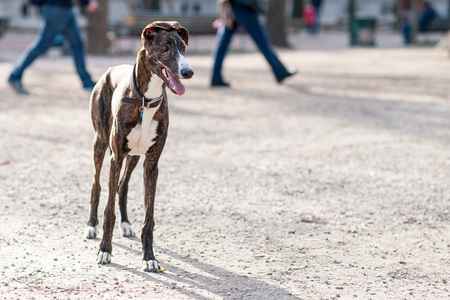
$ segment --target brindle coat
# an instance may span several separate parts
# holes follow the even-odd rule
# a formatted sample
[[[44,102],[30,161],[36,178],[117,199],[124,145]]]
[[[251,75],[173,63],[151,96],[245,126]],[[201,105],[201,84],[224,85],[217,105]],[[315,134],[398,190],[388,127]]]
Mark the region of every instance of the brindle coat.
[[[98,230],[98,222],[97,213],[101,188],[99,181],[100,173],[106,150],[109,145],[111,152],[108,185],[108,193],[107,202],[104,209],[103,228],[103,234],[97,258],[98,264],[105,264],[111,261],[113,227],[115,223],[115,197],[118,192],[121,217],[121,230],[123,236],[135,236],[127,215],[127,193],[130,176],[140,157],[130,155],[129,141],[130,133],[135,127],[144,127],[143,122],[140,117],[139,106],[119,101],[124,97],[136,97],[133,91],[132,66],[124,65],[109,68],[99,81],[92,92],[90,110],[95,133],[93,144],[94,178],[91,193],[91,204],[89,217],[85,232],[86,238],[95,238]],[[144,29],[141,36],[143,45],[137,56],[136,83],[138,89],[143,95],[160,94],[151,96],[157,98],[162,94],[163,98],[158,107],[154,108],[148,115],[154,114],[149,124],[156,124],[156,131],[147,139],[151,145],[145,153],[144,170],[144,197],[145,217],[141,237],[143,252],[143,270],[155,272],[161,268],[153,253],[154,203],[158,172],[158,162],[164,147],[167,134],[169,119],[166,88],[167,80],[161,73],[161,66],[174,76],[188,78],[192,77],[193,72],[187,63],[183,65],[178,62],[179,58],[184,60],[184,51],[189,39],[188,31],[176,22],[153,22]],[[119,183],[120,172],[125,158],[126,162],[123,176]],[[161,87],[154,87],[155,82],[161,82]],[[150,86],[154,91],[149,90]],[[146,135],[140,138],[145,139]]]

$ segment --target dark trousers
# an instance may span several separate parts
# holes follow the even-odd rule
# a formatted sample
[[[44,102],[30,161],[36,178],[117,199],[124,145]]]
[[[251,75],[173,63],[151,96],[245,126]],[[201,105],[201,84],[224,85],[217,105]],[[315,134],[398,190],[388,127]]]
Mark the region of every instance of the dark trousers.
[[[82,37],[73,12],[72,8],[63,7],[54,5],[44,5],[41,6],[41,11],[44,21],[40,29],[36,39],[23,53],[17,62],[13,71],[9,79],[17,80],[21,80],[25,69],[37,58],[48,50],[52,46],[54,39],[58,34],[62,34],[68,39],[71,48],[76,70],[84,86],[89,86],[92,82],[90,74],[86,71],[85,60]]]
[[[212,78],[211,82],[222,82],[223,80],[221,72],[224,58],[232,38],[232,37],[240,25],[241,25],[254,41],[261,52],[264,56],[271,67],[274,75],[278,79],[284,77],[288,72],[276,55],[269,42],[267,32],[261,24],[256,13],[250,9],[242,6],[231,4],[231,6],[235,19],[232,28],[227,28],[224,23],[219,29],[217,33],[217,44],[213,54],[214,58],[214,64]]]

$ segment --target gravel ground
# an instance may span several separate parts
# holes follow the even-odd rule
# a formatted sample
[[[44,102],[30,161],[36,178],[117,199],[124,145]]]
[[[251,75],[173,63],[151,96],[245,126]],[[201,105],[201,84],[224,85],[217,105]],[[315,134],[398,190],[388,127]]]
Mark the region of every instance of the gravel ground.
[[[155,252],[165,271],[157,274],[141,272],[140,239],[120,237],[118,227],[114,231],[112,264],[100,266],[95,263],[99,240],[87,240],[82,237],[87,218],[92,177],[91,146],[93,134],[88,109],[89,95],[82,91],[70,58],[52,54],[36,62],[27,72],[24,81],[33,96],[15,96],[4,83],[18,53],[4,53],[0,58],[0,239],[0,299],[87,299],[299,299],[449,299],[450,295],[450,130],[450,62],[445,54],[425,48],[327,49],[323,51],[308,49],[281,52],[282,61],[299,69],[299,74],[280,86],[275,83],[263,58],[255,53],[236,53],[227,57],[225,75],[232,84],[232,89],[209,89],[208,81],[212,60],[206,55],[187,55],[196,75],[186,83],[187,91],[183,97],[170,95],[171,122],[168,139],[160,163],[160,173],[156,199]],[[138,234],[143,220],[142,169],[140,164],[131,179],[129,196],[130,220]],[[89,57],[89,68],[97,78],[111,65],[134,62],[134,56]],[[105,201],[107,162],[102,173],[103,190],[100,207]]]

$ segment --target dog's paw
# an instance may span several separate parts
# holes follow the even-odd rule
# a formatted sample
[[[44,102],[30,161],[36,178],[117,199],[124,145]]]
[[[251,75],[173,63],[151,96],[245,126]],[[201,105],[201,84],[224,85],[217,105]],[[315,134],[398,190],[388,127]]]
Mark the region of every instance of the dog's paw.
[[[100,264],[107,264],[111,262],[111,254],[107,252],[101,252],[101,250],[98,254],[97,259],[97,263]]]
[[[94,227],[92,226],[86,226],[85,229],[84,234],[85,238],[89,239],[93,239],[96,238],[96,237],[99,232],[99,225],[98,225]]]
[[[156,260],[151,260],[147,261],[143,260],[142,266],[142,270],[146,272],[158,272],[158,270],[161,270],[161,267],[158,261]]]
[[[119,227],[120,229],[120,231],[123,237],[132,237],[136,236],[136,235],[132,227],[129,223],[125,222],[121,222]]]

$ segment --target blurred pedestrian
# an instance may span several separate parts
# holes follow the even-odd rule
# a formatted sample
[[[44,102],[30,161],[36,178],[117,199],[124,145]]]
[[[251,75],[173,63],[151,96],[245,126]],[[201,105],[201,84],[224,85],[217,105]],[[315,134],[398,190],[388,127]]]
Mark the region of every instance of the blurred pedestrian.
[[[400,22],[403,39],[404,44],[409,45],[407,44],[411,44],[412,40],[412,24],[411,20],[413,19],[412,15],[411,6],[410,0],[401,0],[399,3]]]
[[[323,0],[311,0],[311,3],[315,10],[315,20],[313,28],[313,33],[315,34],[319,34],[321,27],[321,9],[323,2]]]
[[[214,59],[213,71],[211,81],[211,86],[216,87],[228,87],[231,85],[224,81],[222,75],[222,67],[224,59],[233,35],[237,30],[239,26],[242,26],[255,42],[257,46],[268,62],[278,83],[280,83],[288,77],[294,75],[297,71],[294,69],[288,71],[279,59],[269,43],[267,32],[258,19],[258,14],[265,12],[265,7],[260,0],[218,0],[218,4],[221,21],[217,24],[218,28],[216,45],[213,53]]]
[[[419,28],[420,32],[426,32],[430,24],[438,15],[436,11],[433,7],[429,1],[422,1],[421,4],[420,11],[419,24]]]
[[[308,33],[312,35],[315,34],[316,16],[316,11],[314,6],[310,3],[309,3],[304,6],[303,15],[304,23],[306,27]]]
[[[61,33],[68,39],[71,48],[76,70],[82,82],[83,88],[88,91],[92,89],[95,84],[85,66],[85,61],[84,48],[80,30],[77,24],[75,16],[72,7],[72,0],[31,0],[32,3],[39,5],[43,20],[36,39],[28,47],[22,54],[16,63],[14,69],[9,77],[8,82],[15,91],[20,94],[30,94],[22,85],[22,77],[26,68],[31,65],[33,61],[48,50],[52,45],[56,36]],[[78,0],[79,4],[89,13],[95,12],[99,6],[97,0]]]

